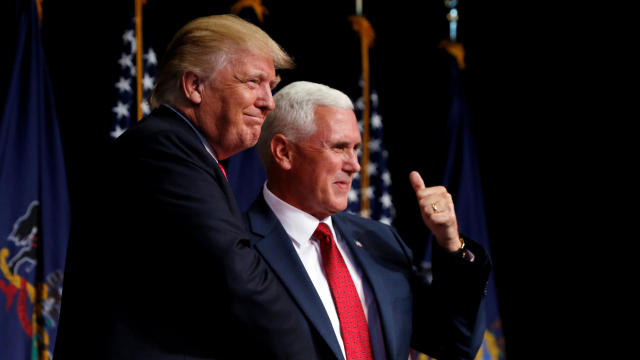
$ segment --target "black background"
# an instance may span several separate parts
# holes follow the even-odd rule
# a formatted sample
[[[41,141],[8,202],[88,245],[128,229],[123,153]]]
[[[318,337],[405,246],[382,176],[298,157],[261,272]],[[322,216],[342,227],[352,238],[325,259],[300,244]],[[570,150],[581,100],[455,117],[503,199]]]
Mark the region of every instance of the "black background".
[[[588,118],[601,119],[601,95],[591,93],[591,85],[604,79],[592,60],[608,40],[598,31],[599,21],[568,21],[583,16],[575,9],[536,5],[533,0],[515,3],[460,1],[458,38],[464,45],[467,53],[463,80],[476,139],[499,299],[509,359],[543,357],[594,349],[588,340],[600,337],[591,328],[599,315],[584,315],[581,309],[599,292],[600,270],[593,268],[594,258],[585,259],[584,248],[598,247],[596,234],[578,235],[576,228],[588,228],[591,217],[583,218],[574,209],[582,207],[584,182],[578,172],[596,156],[581,146],[590,144],[585,126]],[[373,85],[378,90],[393,183],[395,208],[418,211],[410,200],[409,169],[419,169],[426,181],[434,186],[441,170],[445,146],[438,134],[447,110],[447,55],[436,45],[448,36],[445,5],[441,1],[401,2],[364,1],[364,12],[377,34],[370,54]],[[91,194],[105,186],[97,174],[100,156],[109,140],[122,31],[129,24],[133,1],[98,2],[49,0],[44,2],[43,41],[54,89],[66,160],[73,212],[80,212],[91,199]],[[355,12],[352,1],[263,1],[269,12],[262,27],[296,60],[296,69],[281,72],[284,84],[298,79],[320,82],[356,95],[360,76],[360,42],[347,17]],[[195,17],[228,12],[234,1],[171,1],[149,0],[144,11],[145,42],[151,42],[159,56],[174,33],[187,22]],[[3,5],[4,61],[11,63],[17,28],[12,3]],[[6,83],[11,73],[11,65],[2,68],[2,84]],[[239,14],[250,21],[257,19],[249,9]],[[590,167],[589,178],[597,177],[598,171]],[[2,86],[0,95],[4,98],[6,86]],[[579,217],[579,225],[569,219]]]

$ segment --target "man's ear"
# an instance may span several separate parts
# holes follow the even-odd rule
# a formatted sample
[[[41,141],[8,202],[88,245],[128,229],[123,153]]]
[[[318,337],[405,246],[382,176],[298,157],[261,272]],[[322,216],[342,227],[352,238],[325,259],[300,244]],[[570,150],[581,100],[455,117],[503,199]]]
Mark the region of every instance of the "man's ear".
[[[293,143],[286,138],[283,134],[277,134],[271,138],[270,147],[274,162],[281,168],[285,170],[290,170],[292,166],[293,155],[292,148]]]
[[[196,74],[190,71],[188,71],[183,74],[182,79],[182,87],[186,97],[188,100],[195,104],[200,104],[202,100],[202,95],[201,91],[202,81]]]

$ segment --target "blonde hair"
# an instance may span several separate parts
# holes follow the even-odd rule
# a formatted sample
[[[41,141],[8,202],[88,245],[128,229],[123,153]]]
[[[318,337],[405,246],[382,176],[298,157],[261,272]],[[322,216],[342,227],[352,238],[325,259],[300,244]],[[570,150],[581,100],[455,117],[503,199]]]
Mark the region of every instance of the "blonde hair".
[[[256,54],[272,56],[275,69],[291,68],[295,65],[292,60],[284,50],[260,28],[234,15],[214,15],[193,20],[180,29],[169,44],[160,64],[155,84],[150,99],[151,108],[155,108],[164,103],[174,105],[178,104],[183,100],[181,79],[185,72],[190,71],[194,73],[199,77],[209,80],[235,56],[247,51]]]

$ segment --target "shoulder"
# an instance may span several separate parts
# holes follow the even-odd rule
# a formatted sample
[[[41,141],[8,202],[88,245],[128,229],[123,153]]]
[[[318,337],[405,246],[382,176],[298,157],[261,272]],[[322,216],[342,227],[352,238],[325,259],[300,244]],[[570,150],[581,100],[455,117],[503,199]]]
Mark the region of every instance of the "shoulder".
[[[358,228],[363,229],[383,234],[394,234],[395,232],[394,228],[391,226],[381,222],[361,217],[355,214],[344,211],[332,216],[339,222]]]
[[[135,124],[113,142],[113,156],[121,160],[133,160],[138,158],[151,159],[161,159],[169,162],[184,161],[193,163],[208,169],[216,165],[193,129],[177,114],[169,108],[164,106],[154,110],[151,114]]]
[[[360,216],[346,212],[342,212],[333,216],[334,224],[346,237],[357,239],[362,242],[366,242],[371,250],[379,256],[386,258],[393,257],[410,262],[412,258],[412,254],[410,249],[406,245],[393,227],[384,223],[377,221],[360,217]]]
[[[197,136],[185,121],[177,114],[167,107],[162,106],[156,109],[150,114],[132,126],[126,131],[116,140],[115,144],[125,143],[134,141],[139,142],[146,139],[177,138],[194,141],[198,140]]]

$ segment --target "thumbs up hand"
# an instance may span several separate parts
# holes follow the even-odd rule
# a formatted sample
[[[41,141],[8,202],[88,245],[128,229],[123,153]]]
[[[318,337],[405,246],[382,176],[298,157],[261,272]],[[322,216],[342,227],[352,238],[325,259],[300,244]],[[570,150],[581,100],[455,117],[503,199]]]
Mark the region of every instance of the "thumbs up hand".
[[[425,183],[418,172],[412,171],[409,176],[411,184],[415,192],[423,220],[425,224],[435,236],[437,243],[447,251],[454,252],[460,249],[461,245],[456,216],[452,197],[443,186],[425,187]]]

